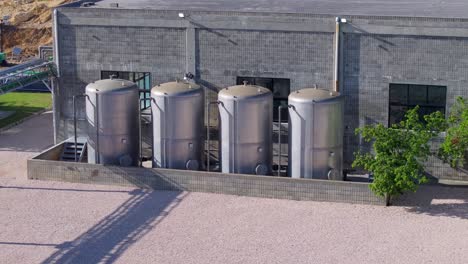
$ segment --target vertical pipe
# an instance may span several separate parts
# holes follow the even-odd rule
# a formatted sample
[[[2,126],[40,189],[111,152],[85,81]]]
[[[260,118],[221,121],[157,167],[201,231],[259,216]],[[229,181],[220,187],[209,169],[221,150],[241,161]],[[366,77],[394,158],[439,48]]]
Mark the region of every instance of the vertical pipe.
[[[338,65],[339,63],[338,72],[338,77],[339,83],[338,88],[338,92],[342,93],[344,84],[344,36],[345,36],[343,32],[344,32],[345,28],[343,24],[346,23],[346,19],[341,19],[340,30],[339,35],[339,39],[338,46],[339,44],[338,55]]]
[[[139,114],[138,112],[139,120],[138,120],[139,138],[139,152],[140,160],[138,166],[142,166],[143,161],[142,158],[142,136],[141,119],[141,107],[139,104],[138,110]]]
[[[77,159],[77,125],[76,108],[76,97],[77,97],[76,95],[72,97],[73,103],[73,113],[74,131],[74,145],[75,143],[74,150],[74,160],[76,163]]]
[[[163,148],[164,152],[162,152],[161,155],[161,159],[165,160],[164,161],[164,167],[162,168],[167,168],[167,159],[166,157],[168,156],[166,151],[167,151],[166,147],[167,141],[166,135],[167,130],[167,126],[166,125],[163,125],[160,127],[164,128],[162,132],[163,132]],[[161,112],[161,116],[163,116],[164,116],[164,120],[164,124],[166,123],[166,114],[165,112],[168,111],[168,100],[167,96],[164,96],[164,111],[164,115],[162,114],[162,110]],[[164,153],[164,155],[162,155],[162,153]],[[164,156],[164,159],[163,157]],[[162,165],[162,162],[161,163]]]
[[[151,100],[151,98],[140,98],[139,116],[140,120],[140,128],[139,132],[140,140],[139,144],[140,154],[140,162],[142,166],[143,158],[142,147],[142,143],[143,139],[142,139],[141,122],[141,102],[143,102],[143,105],[146,106],[146,101]],[[152,115],[152,111],[151,109],[151,113]]]
[[[0,52],[3,52],[3,26],[4,22],[3,19],[0,19]],[[0,61],[0,64],[4,62]]]
[[[55,77],[60,77],[60,69],[59,54],[59,50],[58,31],[58,13],[57,9],[54,9],[53,14],[53,45],[54,59],[56,66],[57,76]]]
[[[315,155],[315,139],[316,135],[315,130],[315,119],[316,121],[315,115],[316,117],[315,108],[315,101],[312,101],[312,119],[313,117],[312,124],[312,132],[311,130],[313,140],[311,143],[312,150],[311,152],[312,158],[311,156],[312,164],[312,173],[311,178],[314,179],[315,159],[314,161]]]
[[[51,78],[51,86],[52,90],[51,94],[52,98],[52,103],[53,121],[53,126],[54,140],[54,144],[57,144],[57,121],[58,119],[56,111],[57,111],[56,93],[55,93],[58,83],[58,78],[54,77],[55,78]]]
[[[72,97],[73,101],[73,114],[74,132],[74,145],[75,143],[74,150],[74,161],[77,162],[77,124],[76,107],[76,98],[81,97],[85,97],[86,99],[87,95],[86,94],[82,94],[80,95],[75,95]]]
[[[280,176],[281,168],[281,152],[282,154],[281,145],[281,110],[285,108],[288,108],[288,106],[280,105],[278,108],[278,169],[277,173],[279,177]]]
[[[217,105],[221,103],[218,101],[214,101],[216,102],[209,102],[207,108],[208,113],[207,118],[208,118],[207,127],[207,155],[206,153],[207,161],[207,171],[210,171],[210,155],[211,151],[210,142],[210,135],[211,121],[210,117],[211,109],[211,105],[217,104]]]
[[[57,97],[55,93],[59,88],[60,67],[59,56],[58,25],[58,13],[57,9],[54,9],[52,14],[53,18],[53,31],[52,29],[53,37],[53,48],[52,52],[54,61],[56,66],[56,75],[53,82],[53,88],[54,92],[52,93],[53,107],[53,115],[54,137],[54,142],[57,143],[58,131],[60,126],[58,122],[59,122],[59,116],[58,112],[59,107],[55,106],[59,103],[55,101],[60,100],[60,95]]]
[[[238,126],[237,117],[238,105],[236,100],[234,100],[233,103],[233,112],[232,116],[233,120],[233,142],[232,147],[233,145],[232,152],[232,173],[238,173],[237,167],[236,164],[238,160],[236,156],[238,151],[237,152],[238,144],[237,146],[238,140],[238,136],[239,132],[238,131]]]
[[[155,98],[151,97],[151,95],[150,94],[150,98],[151,114],[151,129],[152,133],[151,138],[151,147],[152,153],[151,157],[152,167],[154,166],[154,162],[153,164],[154,158],[154,123],[153,108],[151,104],[151,102],[153,102],[156,108],[157,106]]]
[[[96,164],[100,164],[100,157],[99,138],[99,116],[98,105],[99,95],[96,91],[95,98],[96,98],[95,109],[94,113],[95,117],[96,131]]]
[[[340,44],[339,46],[340,40],[340,23],[341,19],[340,17],[336,17],[335,22],[335,32],[334,59],[334,82],[335,80],[334,86],[334,90],[335,92],[339,92],[339,55]]]

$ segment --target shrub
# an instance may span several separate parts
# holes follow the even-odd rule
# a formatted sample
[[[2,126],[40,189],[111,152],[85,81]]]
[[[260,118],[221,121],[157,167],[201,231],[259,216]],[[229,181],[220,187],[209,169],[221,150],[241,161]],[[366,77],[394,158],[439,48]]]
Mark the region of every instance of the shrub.
[[[446,132],[446,137],[439,150],[439,155],[443,160],[445,162],[449,163],[451,167],[463,167],[467,160],[468,150],[468,101],[459,96],[450,110],[450,114],[447,121],[448,125]]]
[[[370,184],[370,188],[376,195],[384,197],[388,206],[393,197],[407,191],[416,191],[418,185],[427,181],[424,172],[422,163],[431,155],[429,141],[441,131],[445,128],[445,120],[443,116],[440,112],[435,112],[429,115],[424,116],[424,121],[420,119],[418,112],[419,106],[407,112],[403,121],[390,127],[386,127],[381,124],[371,125],[356,129],[356,134],[360,134],[366,142],[372,142],[372,153],[366,153],[356,152],[353,167],[361,167],[373,173],[374,177],[374,181]]]

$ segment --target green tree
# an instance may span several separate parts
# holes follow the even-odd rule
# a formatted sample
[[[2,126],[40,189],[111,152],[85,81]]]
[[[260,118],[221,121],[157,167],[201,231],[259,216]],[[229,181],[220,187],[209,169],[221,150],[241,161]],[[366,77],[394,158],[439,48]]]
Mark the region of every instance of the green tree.
[[[458,96],[455,103],[452,107],[448,119],[448,127],[446,131],[446,136],[439,150],[439,156],[452,167],[463,167],[467,160],[468,156],[468,100]]]
[[[376,195],[384,197],[388,206],[391,202],[391,199],[395,196],[401,194],[405,191],[416,191],[418,185],[427,181],[424,172],[422,163],[426,160],[431,153],[430,148],[429,141],[441,131],[445,126],[445,119],[441,113],[437,112],[424,116],[424,122],[420,118],[418,112],[419,106],[407,112],[403,121],[390,127],[386,127],[381,124],[371,125],[356,129],[356,134],[360,134],[366,142],[372,142],[372,153],[366,153],[356,152],[353,167],[361,167],[368,171],[372,172],[374,176],[374,181],[370,184],[370,188]]]

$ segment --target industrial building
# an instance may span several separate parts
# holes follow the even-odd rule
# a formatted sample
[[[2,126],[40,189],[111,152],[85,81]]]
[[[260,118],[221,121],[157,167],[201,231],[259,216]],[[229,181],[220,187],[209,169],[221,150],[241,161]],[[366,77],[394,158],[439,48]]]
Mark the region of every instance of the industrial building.
[[[440,1],[434,0],[419,1],[407,0],[328,1],[314,0],[278,1],[271,0],[239,1],[138,0],[134,1],[105,0],[101,1],[80,1],[57,8],[54,12],[54,54],[58,75],[53,86],[55,139],[57,143],[74,136],[74,124],[73,97],[84,93],[88,84],[111,77],[130,80],[140,87],[140,99],[149,98],[151,87],[185,77],[204,88],[205,104],[216,101],[218,92],[224,88],[241,84],[245,81],[269,89],[273,95],[273,122],[288,123],[287,114],[278,114],[277,107],[288,104],[288,95],[300,89],[317,87],[340,93],[344,97],[343,158],[346,168],[353,161],[353,152],[366,147],[355,134],[355,128],[368,124],[382,123],[388,125],[399,121],[406,110],[419,104],[425,113],[439,110],[446,114],[457,96],[468,96],[468,2],[461,0]],[[468,174],[450,168],[434,157],[428,163],[428,173],[434,176],[468,181]],[[87,132],[85,99],[76,101],[79,135],[84,136]],[[215,118],[217,111],[214,106],[210,112],[205,107],[205,119]],[[143,99],[140,104],[143,113],[151,104]],[[273,155],[279,151],[277,146]]]

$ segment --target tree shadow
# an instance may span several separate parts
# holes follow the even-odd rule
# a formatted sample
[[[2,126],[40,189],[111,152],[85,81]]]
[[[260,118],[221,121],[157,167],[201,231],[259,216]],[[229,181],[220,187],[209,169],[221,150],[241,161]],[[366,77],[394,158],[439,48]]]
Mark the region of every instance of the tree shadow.
[[[468,186],[447,186],[439,184],[440,185],[428,185],[420,186],[416,193],[408,193],[396,199],[394,205],[409,207],[405,209],[408,212],[433,216],[439,216],[464,219],[468,219]]]
[[[179,192],[159,191],[157,192],[139,189],[128,193],[132,196],[110,214],[104,218],[87,231],[74,240],[57,246],[58,250],[41,263],[112,263],[118,259],[127,249],[149,232],[158,224],[179,204],[186,194]]]

